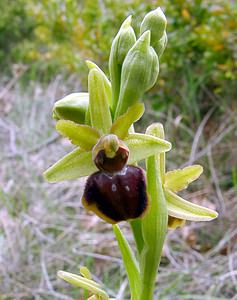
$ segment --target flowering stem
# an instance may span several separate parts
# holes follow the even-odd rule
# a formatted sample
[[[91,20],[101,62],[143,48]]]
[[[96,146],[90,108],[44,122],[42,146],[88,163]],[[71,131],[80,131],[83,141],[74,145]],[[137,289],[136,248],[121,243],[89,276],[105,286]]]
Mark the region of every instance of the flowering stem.
[[[164,158],[159,155],[150,157],[147,160],[147,186],[151,204],[148,212],[142,221],[142,228],[144,240],[144,247],[141,254],[141,259],[140,263],[141,275],[142,288],[139,300],[152,300],[153,297],[156,278],[161,258],[163,246],[166,234],[168,218],[166,199],[164,195],[162,183],[162,173],[164,169]],[[150,134],[158,136],[156,130],[151,130]]]

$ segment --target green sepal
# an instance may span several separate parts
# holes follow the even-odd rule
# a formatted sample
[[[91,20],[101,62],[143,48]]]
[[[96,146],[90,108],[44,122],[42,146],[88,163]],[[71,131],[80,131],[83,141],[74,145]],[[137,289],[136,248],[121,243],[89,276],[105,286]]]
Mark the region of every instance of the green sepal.
[[[104,81],[104,77],[100,71],[96,68],[92,68],[89,73],[88,79],[89,99],[89,106],[91,122],[92,126],[98,129],[103,133],[108,133],[110,128],[112,124],[112,120],[109,107],[109,101]]]
[[[87,176],[91,174],[97,170],[97,169],[92,160],[92,152],[87,152],[79,148],[77,148],[62,158],[52,166],[45,171],[43,175],[46,180],[50,182],[57,182],[67,180],[71,180]]]
[[[209,209],[205,207],[194,204],[186,200],[185,200],[171,191],[166,189],[164,189],[165,193],[165,196],[167,201],[168,213],[170,216],[182,219],[193,221],[209,221],[214,219],[217,218],[218,214],[216,211]]]
[[[72,144],[76,145],[85,150],[91,150],[98,141],[99,137],[100,139],[100,135],[99,133],[96,129],[91,127],[87,125],[83,125],[77,124],[71,121],[63,120],[61,120],[57,122],[56,127],[57,131],[62,135],[68,138],[72,143]]]
[[[134,254],[133,253],[131,248],[123,234],[118,225],[113,225],[114,234],[115,234],[122,256],[124,264],[128,277],[130,286],[131,294],[131,300],[135,300],[139,299],[139,296],[141,287],[140,274],[139,267]]]
[[[104,86],[107,97],[109,104],[109,105],[112,110],[112,92],[111,83],[104,72],[93,62],[89,60],[86,60],[86,63],[88,67],[90,70],[94,68],[95,68],[100,72],[104,82]]]
[[[112,125],[111,130],[110,128],[110,133],[112,133],[118,136],[120,139],[124,139],[128,134],[129,129],[133,124],[135,122],[141,118],[144,112],[145,108],[144,109],[144,104],[140,103],[136,103],[128,109],[126,113],[117,118],[115,122]]]
[[[100,287],[95,281],[91,280],[88,279],[78,275],[63,271],[58,271],[57,275],[60,278],[75,286],[80,287],[89,291],[104,300],[109,300],[109,297],[107,293],[103,290]]]
[[[124,141],[125,143],[128,147],[130,152],[129,159],[129,163],[132,164],[139,161],[160,153],[169,151],[171,148],[171,143],[167,141],[150,135],[145,134],[133,133],[135,134],[130,134]]]
[[[70,120],[80,124],[81,123],[83,124],[85,120],[85,116],[89,106],[89,94],[85,92],[80,92],[82,93],[73,93],[66,96],[60,100],[59,100],[54,104],[53,111],[53,118],[57,120],[63,119],[68,120]]]
[[[167,172],[165,175],[165,182],[164,187],[174,192],[176,192],[184,189],[193,181],[197,179],[201,175],[203,171],[203,167],[199,165],[192,165],[194,166],[189,166],[182,169],[178,169],[173,171]]]

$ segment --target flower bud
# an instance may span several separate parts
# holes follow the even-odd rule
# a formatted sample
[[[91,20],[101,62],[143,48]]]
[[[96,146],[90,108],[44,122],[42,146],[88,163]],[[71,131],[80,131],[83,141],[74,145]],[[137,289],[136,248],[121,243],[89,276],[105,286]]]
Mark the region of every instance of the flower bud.
[[[82,203],[87,209],[92,211],[105,221],[113,224],[125,220],[129,220],[141,217],[143,216],[148,206],[148,198],[146,190],[146,182],[143,170],[141,168],[133,166],[126,166],[122,172],[114,174],[113,176],[109,176],[109,175],[100,171],[93,174],[88,178],[82,199]]]
[[[137,41],[134,45],[129,51],[125,59],[122,67],[121,80],[121,85],[118,104],[115,114],[115,119],[127,111],[128,108],[134,104],[140,99],[144,92],[150,89],[156,83],[159,71],[159,63],[158,58],[155,51],[150,45],[150,31],[145,31],[142,35]]]
[[[54,105],[53,110],[53,118],[57,120],[63,119],[73,121],[77,123],[84,124],[85,119],[85,115],[87,111],[89,104],[89,97],[88,93],[73,93],[68,95],[62,99],[57,101]]]
[[[113,105],[113,111],[114,109],[115,111],[118,100],[120,87],[121,73],[122,65],[127,53],[134,44],[136,41],[136,37],[133,29],[131,26],[131,16],[129,16],[123,23],[119,31],[113,41],[110,54],[109,63],[110,76],[112,83]]]
[[[166,30],[167,21],[165,16],[160,7],[158,7],[158,8],[152,11],[147,14],[146,15],[143,20],[140,27],[140,34],[141,34],[147,30],[151,30],[151,46],[153,47],[157,54],[159,58],[161,57],[167,44],[167,35],[165,30]]]
[[[157,42],[159,40],[162,38],[166,28],[167,22],[166,18],[160,7],[159,7],[156,9],[151,11],[147,14],[145,16],[141,24],[140,29],[140,34],[144,33],[145,31],[150,30],[151,32],[151,45],[154,46]]]
[[[100,139],[93,149],[92,152],[93,160],[98,169],[109,173],[115,173],[120,171],[123,169],[127,162],[129,154],[129,150],[125,144],[120,140],[119,140],[117,136],[113,134],[109,134],[102,137]]]
[[[167,44],[168,39],[167,36],[166,32],[165,31],[161,39],[154,44],[153,47],[157,54],[159,58],[162,56]]]

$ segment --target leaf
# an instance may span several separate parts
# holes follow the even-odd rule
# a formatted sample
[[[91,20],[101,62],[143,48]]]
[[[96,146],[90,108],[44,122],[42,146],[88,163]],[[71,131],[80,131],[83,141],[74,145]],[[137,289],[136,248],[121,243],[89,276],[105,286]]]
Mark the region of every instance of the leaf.
[[[135,121],[139,120],[143,114],[145,109],[144,108],[144,104],[140,103],[136,103],[128,109],[126,113],[116,119],[116,120],[113,124],[110,130],[110,133],[112,133],[116,135],[121,139],[123,139],[128,135],[128,131]]]
[[[59,120],[56,125],[56,128],[59,133],[68,138],[75,145],[79,146],[83,149],[87,150],[91,150],[97,142],[100,137],[100,136],[99,132],[95,129],[87,125],[83,125],[77,124],[71,121],[63,120]]]
[[[94,294],[95,294],[105,300],[108,300],[109,298],[109,297],[105,291],[100,288],[100,287],[95,281],[87,279],[81,276],[67,272],[63,271],[58,271],[57,275],[60,278],[75,286],[80,287],[89,291]]]
[[[168,213],[170,216],[182,219],[193,221],[209,221],[218,217],[218,213],[215,211],[202,206],[197,205],[185,200],[171,191],[166,189],[165,190],[165,196],[167,201],[168,209]]]
[[[62,158],[52,166],[44,172],[44,176],[47,181],[52,182],[57,182],[67,180],[77,179],[78,178],[87,176],[91,174],[97,170],[92,160],[92,152],[87,152],[79,148],[77,148]]]
[[[89,102],[89,107],[91,122],[92,126],[100,130],[105,134],[108,133],[110,128],[112,124],[112,120],[109,107],[109,101],[108,96],[104,82],[104,78],[102,73],[97,69],[99,68],[92,68],[89,73],[88,79],[89,97],[90,97]]]
[[[129,149],[130,153],[129,158],[129,163],[132,164],[136,162],[144,159],[150,156],[152,156],[160,153],[163,152],[169,151],[171,148],[171,143],[165,140],[151,136],[152,135],[133,133],[135,134],[130,134],[124,141],[127,145]]]
[[[131,293],[131,300],[134,300],[139,299],[140,290],[141,286],[140,275],[138,264],[130,246],[124,236],[118,225],[113,225],[113,229],[122,255],[123,260],[129,280]]]
[[[194,166],[190,166],[183,168],[185,169],[180,169],[168,172],[165,175],[165,187],[170,190],[174,192],[176,192],[185,189],[189,184],[190,183],[195,180],[201,175],[203,171],[203,167],[199,165],[192,165]]]
[[[54,104],[53,111],[53,115],[54,119],[58,120],[61,119],[69,120],[73,121],[77,123],[84,123],[85,120],[85,116],[88,109],[89,103],[89,94],[84,92],[79,92],[81,93],[72,93],[59,100]]]

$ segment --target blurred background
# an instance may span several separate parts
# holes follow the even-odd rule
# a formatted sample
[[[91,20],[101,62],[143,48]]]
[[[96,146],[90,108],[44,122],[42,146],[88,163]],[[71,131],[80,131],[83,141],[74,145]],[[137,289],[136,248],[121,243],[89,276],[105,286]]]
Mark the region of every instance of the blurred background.
[[[225,0],[173,0],[147,1],[137,0],[41,0],[0,0],[0,12],[0,161],[0,300],[84,299],[80,290],[72,287],[58,279],[56,273],[60,269],[78,273],[80,265],[86,265],[94,275],[95,279],[103,283],[109,294],[117,299],[129,299],[128,286],[120,255],[110,225],[85,212],[81,205],[80,200],[85,179],[48,185],[42,178],[42,173],[45,169],[71,150],[72,146],[58,136],[54,128],[55,124],[51,116],[53,102],[70,93],[87,90],[87,70],[84,60],[89,59],[95,61],[108,75],[108,58],[112,40],[126,16],[133,14],[133,24],[137,33],[143,15],[160,5],[168,18],[168,46],[161,60],[158,84],[145,96],[146,114],[136,127],[141,133],[152,121],[161,122],[165,125],[167,139],[173,143],[173,149],[167,156],[167,166],[169,170],[195,163],[203,165],[205,169],[204,174],[184,195],[188,200],[217,210],[220,214],[219,219],[209,223],[188,223],[184,228],[169,232],[164,250],[159,277],[159,292],[156,299],[171,300],[212,300],[237,299],[237,117],[237,2]],[[127,225],[122,223],[123,230],[133,245],[131,233]]]

